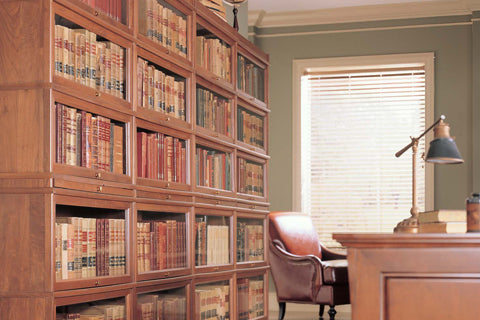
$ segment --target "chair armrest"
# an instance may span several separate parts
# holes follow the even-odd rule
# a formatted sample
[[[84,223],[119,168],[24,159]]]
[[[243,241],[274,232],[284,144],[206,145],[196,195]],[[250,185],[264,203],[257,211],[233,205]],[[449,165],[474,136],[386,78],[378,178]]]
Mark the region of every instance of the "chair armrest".
[[[277,297],[279,301],[287,301],[310,302],[314,300],[323,283],[321,262],[319,258],[313,255],[300,256],[292,254],[286,251],[282,243],[276,239],[270,242],[269,258],[271,270],[277,293]]]
[[[322,251],[322,260],[329,260],[346,259],[348,255],[337,252],[331,250],[321,245]]]

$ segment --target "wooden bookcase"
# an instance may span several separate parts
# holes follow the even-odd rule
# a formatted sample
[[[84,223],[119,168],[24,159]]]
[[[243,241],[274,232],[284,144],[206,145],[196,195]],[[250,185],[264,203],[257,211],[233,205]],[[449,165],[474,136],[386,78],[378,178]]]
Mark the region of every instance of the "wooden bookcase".
[[[77,319],[80,313],[103,314],[118,319],[148,319],[162,311],[166,319],[202,319],[206,314],[233,319],[268,319],[268,271],[266,238],[268,203],[268,67],[268,57],[217,16],[195,0],[51,0],[21,1],[11,0],[0,3],[0,100],[0,243],[0,256],[4,262],[0,278],[0,315],[9,319]]]

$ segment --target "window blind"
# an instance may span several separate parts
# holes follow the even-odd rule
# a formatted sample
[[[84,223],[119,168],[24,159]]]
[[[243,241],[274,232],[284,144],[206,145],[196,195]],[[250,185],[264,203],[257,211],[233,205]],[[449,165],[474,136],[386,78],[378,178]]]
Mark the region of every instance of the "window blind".
[[[409,136],[418,136],[425,128],[425,71],[423,67],[346,71],[304,74],[301,80],[301,138],[302,211],[310,213],[322,241],[326,246],[334,247],[339,245],[330,237],[333,232],[391,232],[398,222],[409,217],[412,200],[412,161],[411,150],[398,159],[393,155],[410,142]],[[425,170],[423,161],[419,156],[417,166],[417,198],[419,210],[423,211],[425,207]],[[420,139],[418,155],[425,151],[425,139]]]

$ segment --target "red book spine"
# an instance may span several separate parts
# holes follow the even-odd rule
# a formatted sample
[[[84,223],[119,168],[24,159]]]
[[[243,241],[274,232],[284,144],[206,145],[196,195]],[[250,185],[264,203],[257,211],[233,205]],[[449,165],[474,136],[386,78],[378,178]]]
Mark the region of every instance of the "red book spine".
[[[101,242],[102,236],[102,220],[104,219],[97,219],[96,222],[96,276],[103,276],[101,267],[102,261],[102,240]]]
[[[63,155],[62,141],[63,135],[63,105],[59,103],[56,103],[55,109],[56,113],[56,162],[58,163],[62,163]]]
[[[159,269],[162,270],[167,268],[167,225],[165,222],[161,222],[160,225],[160,235],[159,239],[160,243],[160,252],[161,256],[160,260]]]
[[[158,249],[157,244],[158,246],[158,231],[157,233],[158,225],[158,223],[159,222],[155,221],[150,224],[151,229],[150,230],[153,235],[152,237],[151,246],[151,270],[157,270],[157,265]]]
[[[109,219],[103,219],[104,221],[104,236],[103,241],[104,251],[103,266],[104,272],[103,270],[103,275],[107,276],[110,275],[110,252],[109,248],[110,244],[110,223]]]
[[[146,156],[147,146],[146,142],[147,138],[147,134],[144,132],[137,132],[137,176],[147,178],[146,173],[147,169],[146,164]]]

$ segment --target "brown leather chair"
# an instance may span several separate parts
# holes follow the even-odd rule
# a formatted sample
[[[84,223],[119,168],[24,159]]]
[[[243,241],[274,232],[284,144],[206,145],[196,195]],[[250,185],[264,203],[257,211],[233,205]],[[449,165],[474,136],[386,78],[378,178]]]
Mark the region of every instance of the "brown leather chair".
[[[312,304],[320,304],[319,316],[322,320],[325,304],[330,306],[328,313],[331,320],[335,318],[335,305],[350,304],[346,255],[336,253],[323,246],[320,242],[310,216],[295,212],[277,212],[269,213],[269,259],[273,279],[275,284],[279,309],[279,320],[284,318],[286,306],[286,302]]]

